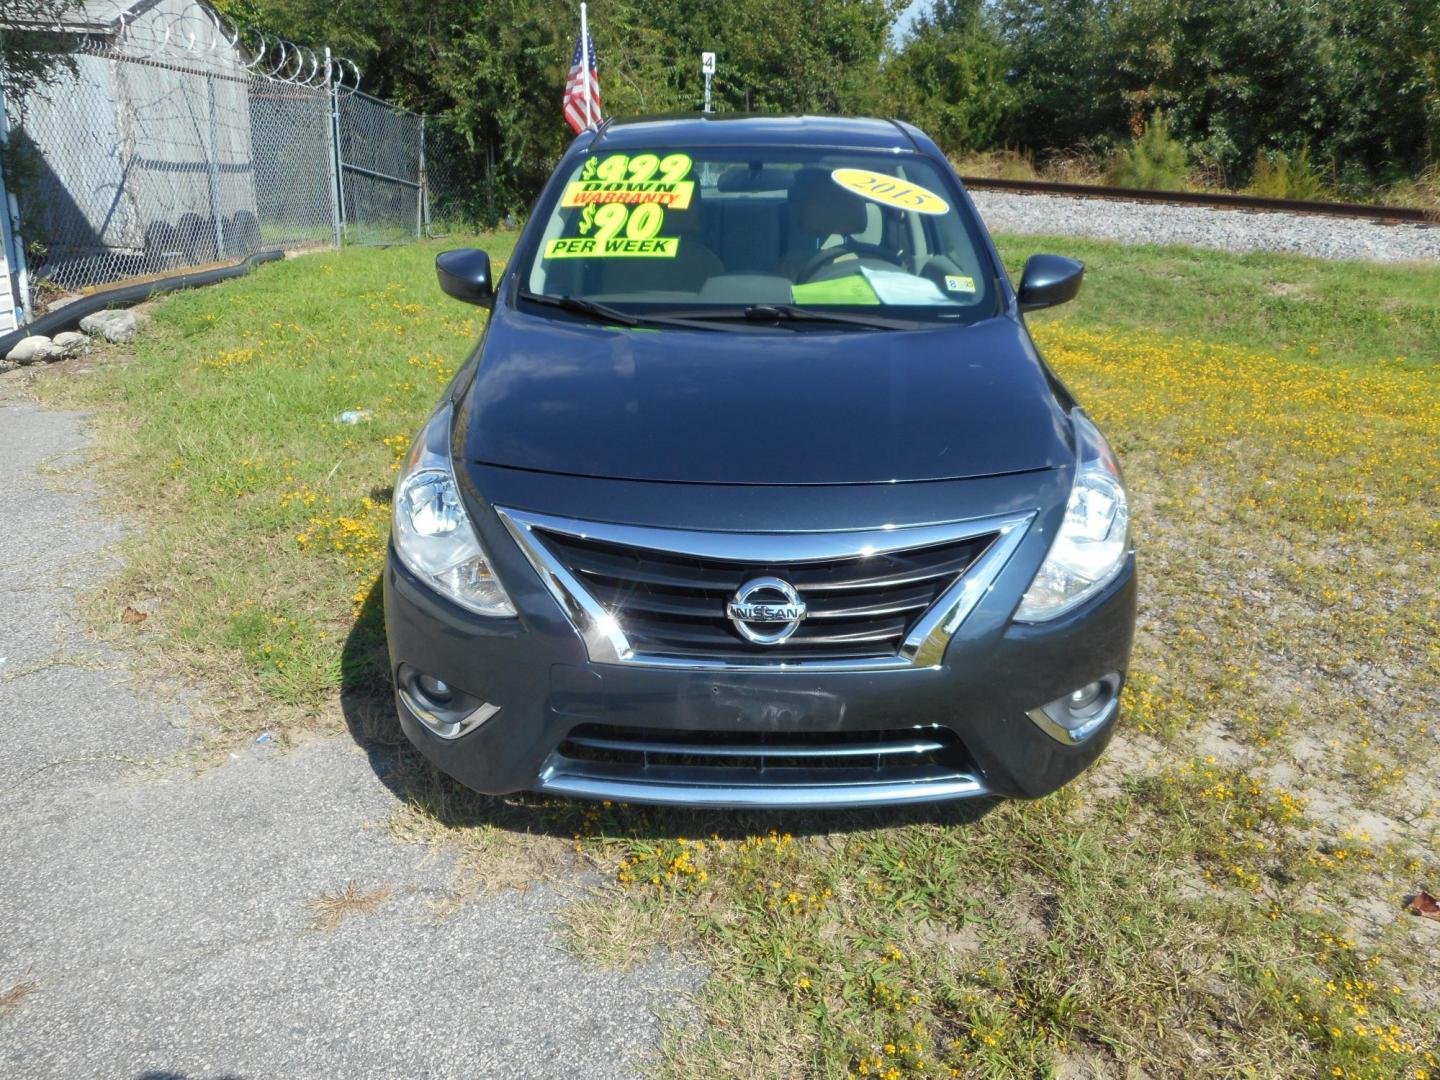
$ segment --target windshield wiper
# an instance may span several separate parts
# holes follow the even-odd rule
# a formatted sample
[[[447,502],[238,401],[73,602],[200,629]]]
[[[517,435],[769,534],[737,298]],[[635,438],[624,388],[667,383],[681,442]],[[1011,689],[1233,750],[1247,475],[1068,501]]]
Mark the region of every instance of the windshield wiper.
[[[520,290],[517,295],[522,299],[535,303],[555,307],[578,314],[588,315],[598,320],[631,327],[640,325],[640,319],[632,315],[600,303],[568,295],[554,296]]]
[[[743,319],[755,322],[820,322],[853,325],[869,329],[908,330],[917,328],[917,324],[913,322],[809,308],[791,304],[777,304],[762,303],[732,308],[698,309],[666,313],[673,319]]]
[[[665,315],[637,314],[626,312],[599,302],[568,295],[555,296],[520,290],[516,294],[523,300],[556,308],[590,317],[600,322],[628,327],[651,326],[671,326],[677,328],[722,331],[727,328],[707,324],[696,320],[676,318]]]
[[[903,330],[915,328],[915,323],[875,316],[861,315],[804,307],[792,304],[756,304],[745,308],[745,318],[757,321],[769,321],[778,319],[792,321],[823,322],[847,324],[877,329]]]

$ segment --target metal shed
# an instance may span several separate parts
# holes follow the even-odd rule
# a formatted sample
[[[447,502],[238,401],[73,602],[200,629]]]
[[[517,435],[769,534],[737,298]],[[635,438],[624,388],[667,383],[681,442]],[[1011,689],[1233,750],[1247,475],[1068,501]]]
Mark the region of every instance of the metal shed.
[[[210,6],[191,0],[145,0],[127,5],[108,0],[90,0],[73,9],[61,25],[39,28],[55,34],[57,50],[83,46],[73,54],[74,71],[19,104],[20,127],[11,133],[23,163],[21,173],[22,235],[31,249],[31,289],[56,291],[246,253],[258,240],[249,72],[235,44],[214,31],[219,24]]]

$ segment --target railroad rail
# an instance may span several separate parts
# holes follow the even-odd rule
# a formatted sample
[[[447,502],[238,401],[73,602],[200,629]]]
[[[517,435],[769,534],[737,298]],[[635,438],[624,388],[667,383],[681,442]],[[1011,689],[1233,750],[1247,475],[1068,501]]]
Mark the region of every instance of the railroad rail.
[[[1237,194],[1137,189],[1075,183],[1004,179],[985,177],[962,176],[961,180],[970,190],[988,190],[1160,204],[1200,206],[1213,209],[1268,213],[1280,212],[1294,214],[1364,219],[1384,224],[1440,225],[1440,210],[1378,205],[1283,199]]]

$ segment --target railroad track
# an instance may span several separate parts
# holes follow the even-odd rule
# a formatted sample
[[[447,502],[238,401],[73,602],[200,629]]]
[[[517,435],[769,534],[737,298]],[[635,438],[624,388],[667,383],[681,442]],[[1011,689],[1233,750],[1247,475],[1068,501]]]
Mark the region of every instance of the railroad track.
[[[1259,213],[1284,213],[1369,220],[1381,224],[1407,224],[1432,227],[1440,226],[1440,210],[1361,204],[1282,199],[1237,194],[1147,190],[1073,183],[1005,179],[961,176],[962,181],[970,190],[987,190],[1100,199],[1105,200],[1208,207],[1212,209]]]

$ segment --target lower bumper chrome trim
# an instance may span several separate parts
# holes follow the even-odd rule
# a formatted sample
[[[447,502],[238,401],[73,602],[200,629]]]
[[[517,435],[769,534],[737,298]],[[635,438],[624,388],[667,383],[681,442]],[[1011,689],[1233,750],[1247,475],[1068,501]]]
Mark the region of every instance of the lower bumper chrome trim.
[[[542,776],[538,789],[546,794],[640,804],[712,809],[832,809],[897,806],[989,795],[989,789],[977,775],[961,773],[924,781],[833,785],[733,785],[675,784],[593,777],[547,770]]]

